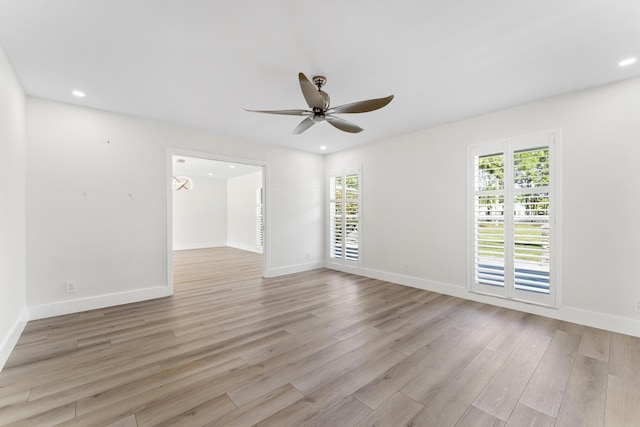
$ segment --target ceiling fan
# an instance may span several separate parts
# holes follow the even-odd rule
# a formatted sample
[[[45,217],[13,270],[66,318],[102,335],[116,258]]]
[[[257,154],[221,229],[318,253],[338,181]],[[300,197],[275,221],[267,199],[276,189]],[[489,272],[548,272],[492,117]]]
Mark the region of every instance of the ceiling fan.
[[[302,116],[307,116],[294,130],[292,134],[299,134],[305,131],[318,122],[326,121],[338,129],[351,133],[357,133],[362,131],[363,129],[355,124],[335,116],[336,113],[360,113],[372,111],[379,109],[385,106],[393,99],[393,95],[386,97],[356,102],[335,107],[330,107],[330,98],[328,94],[322,90],[322,86],[327,82],[325,76],[313,76],[313,84],[303,73],[299,73],[299,82],[304,97],[310,109],[270,110],[253,110],[245,109],[246,111],[271,114]]]

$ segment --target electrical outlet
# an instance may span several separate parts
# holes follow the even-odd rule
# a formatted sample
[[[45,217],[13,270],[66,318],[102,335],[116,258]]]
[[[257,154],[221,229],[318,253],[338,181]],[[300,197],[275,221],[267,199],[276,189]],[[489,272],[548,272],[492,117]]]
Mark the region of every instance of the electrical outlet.
[[[636,298],[635,301],[635,310],[636,312],[640,312],[640,298]]]
[[[67,293],[71,293],[76,291],[76,281],[74,280],[70,281],[67,281],[65,284],[65,288]]]
[[[403,271],[406,272],[410,272],[410,264],[403,264]]]
[[[311,259],[310,253],[308,251],[306,254],[306,259],[309,260]]]

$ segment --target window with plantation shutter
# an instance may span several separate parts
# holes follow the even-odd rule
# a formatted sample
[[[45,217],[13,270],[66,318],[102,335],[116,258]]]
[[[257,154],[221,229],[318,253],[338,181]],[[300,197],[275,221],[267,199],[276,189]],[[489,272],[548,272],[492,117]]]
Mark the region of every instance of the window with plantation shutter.
[[[559,245],[557,219],[559,201],[556,192],[560,131],[552,131],[529,135],[508,140],[477,145],[469,147],[470,192],[470,275],[469,286],[472,291],[554,307],[558,304],[558,290],[556,260]]]
[[[351,169],[329,174],[329,260],[334,263],[349,264],[359,264],[360,254],[360,169]]]
[[[256,189],[256,235],[257,239],[256,244],[257,248],[261,250],[263,249],[264,241],[264,216],[263,193],[263,188]]]

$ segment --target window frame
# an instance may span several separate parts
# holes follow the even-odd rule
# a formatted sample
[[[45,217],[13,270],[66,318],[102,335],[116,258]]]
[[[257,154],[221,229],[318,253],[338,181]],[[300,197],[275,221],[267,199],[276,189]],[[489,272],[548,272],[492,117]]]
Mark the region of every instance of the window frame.
[[[359,268],[362,264],[362,169],[359,165],[347,168],[328,171],[327,178],[327,219],[326,223],[327,229],[327,253],[327,260],[328,264],[347,266]],[[357,221],[357,260],[348,259],[346,248],[346,233],[347,217],[346,213],[347,205],[347,200],[357,203],[358,208]],[[346,191],[342,191],[342,196],[340,200],[332,198],[331,189],[331,180],[339,176],[346,184],[346,177],[356,175],[358,178],[358,193],[356,198],[346,198]],[[333,233],[332,220],[333,218],[332,203],[342,203],[342,212],[341,216],[342,224],[342,233],[343,237],[341,254],[340,258],[335,257],[334,247],[332,240]]]
[[[560,257],[562,252],[561,243],[561,176],[560,172],[561,162],[561,129],[557,129],[500,140],[470,145],[467,151],[468,193],[467,197],[468,205],[468,263],[468,292],[494,296],[515,301],[555,308],[559,308],[561,304],[561,286]],[[549,185],[544,187],[544,193],[549,192],[549,263],[549,294],[517,289],[514,276],[516,252],[515,239],[516,234],[515,224],[516,196],[527,192],[526,188],[516,187],[514,183],[514,154],[523,151],[548,148],[549,152]],[[488,190],[485,194],[489,193],[493,194],[504,193],[504,287],[476,283],[476,226],[475,197],[484,193],[475,191],[476,156],[504,154],[504,184],[502,190]]]

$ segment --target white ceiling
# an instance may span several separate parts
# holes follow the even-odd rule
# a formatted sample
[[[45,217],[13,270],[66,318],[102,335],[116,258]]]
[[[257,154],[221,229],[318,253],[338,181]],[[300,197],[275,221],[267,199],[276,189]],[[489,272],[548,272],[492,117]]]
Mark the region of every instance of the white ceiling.
[[[260,166],[251,165],[236,163],[184,156],[179,156],[173,155],[173,167],[172,172],[174,176],[201,177],[223,179],[227,179],[249,174],[262,170]]]
[[[640,56],[640,0],[329,0],[314,2],[307,0],[53,0],[0,0],[0,43],[29,95],[197,127],[223,135],[317,152],[322,144],[331,152],[547,97],[640,75],[640,63],[623,69],[616,64],[627,56]],[[301,117],[253,114],[242,110],[306,108],[297,80],[297,73],[327,76],[326,89],[335,105],[395,94],[393,102],[379,111],[341,116],[366,129],[360,134],[345,134],[324,122],[297,136],[291,134]],[[82,100],[70,95],[75,88],[88,93]]]

